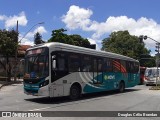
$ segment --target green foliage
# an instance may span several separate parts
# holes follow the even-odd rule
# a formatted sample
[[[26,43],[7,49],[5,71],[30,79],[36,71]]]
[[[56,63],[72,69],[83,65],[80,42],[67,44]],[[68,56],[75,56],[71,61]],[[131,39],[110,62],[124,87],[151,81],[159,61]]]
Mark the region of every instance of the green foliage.
[[[155,57],[148,55],[141,55],[141,57],[140,62],[141,66],[150,67],[155,67],[156,66],[156,62],[154,61],[156,61],[156,57]]]
[[[89,43],[88,39],[85,39],[83,38],[79,35],[69,35],[70,40],[73,41],[73,45],[84,47],[89,48],[90,46],[90,41]]]
[[[45,43],[42,39],[42,37],[40,33],[38,31],[34,36],[34,44],[37,44],[35,45]]]
[[[17,49],[18,34],[16,31],[12,30],[13,31],[0,30],[0,54],[6,57],[7,56],[11,56],[15,55],[16,47]]]
[[[55,30],[52,31],[52,37],[47,41],[50,42],[57,42],[69,44],[69,43],[72,44],[70,40],[69,39],[68,35],[63,33],[66,31],[66,30],[62,28],[61,29]]]
[[[150,50],[146,49],[144,44],[142,44],[139,42],[139,38],[136,36],[130,35],[128,31],[120,31],[116,32],[112,32],[109,37],[102,40],[102,50],[116,53],[121,54],[126,56],[131,57],[138,60],[141,60],[141,55],[143,54],[148,55],[150,54]],[[142,64],[144,65],[153,66],[153,62],[149,61],[151,63]]]
[[[0,63],[1,65],[7,73],[8,79],[9,82],[11,78],[11,64],[9,60],[10,60],[9,58],[14,56],[16,52],[18,45],[18,34],[17,32],[13,30],[9,31],[5,30],[0,30],[0,55],[4,57],[6,59],[5,61],[7,62],[5,62],[0,59]]]
[[[63,32],[68,31],[62,28],[61,29],[55,30],[52,31],[52,37],[47,41],[50,42],[58,42],[62,43],[69,44],[73,45],[78,46],[89,48],[90,48],[90,41],[89,43],[88,39],[85,39],[83,38],[79,35],[73,34],[75,35],[68,35]]]

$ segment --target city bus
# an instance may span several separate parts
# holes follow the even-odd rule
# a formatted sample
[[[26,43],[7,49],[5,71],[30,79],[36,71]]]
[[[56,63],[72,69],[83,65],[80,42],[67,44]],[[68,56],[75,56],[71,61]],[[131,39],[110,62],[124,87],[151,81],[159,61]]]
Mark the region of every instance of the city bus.
[[[158,66],[158,70],[157,72],[157,67],[149,67],[151,68],[146,68],[144,76],[144,82],[146,86],[150,85],[154,85],[158,84],[159,86],[160,82],[160,78],[159,80],[160,76],[160,69]]]
[[[30,95],[52,97],[68,96],[72,99],[78,99],[82,94],[98,92],[104,91],[115,90],[119,90],[120,92],[124,92],[125,88],[132,87],[140,83],[139,65],[138,61],[132,58],[117,54],[109,52],[99,51],[87,48],[80,47],[61,43],[51,42],[53,43],[47,43],[38,45],[28,49],[26,52],[25,59],[24,87],[24,93]]]

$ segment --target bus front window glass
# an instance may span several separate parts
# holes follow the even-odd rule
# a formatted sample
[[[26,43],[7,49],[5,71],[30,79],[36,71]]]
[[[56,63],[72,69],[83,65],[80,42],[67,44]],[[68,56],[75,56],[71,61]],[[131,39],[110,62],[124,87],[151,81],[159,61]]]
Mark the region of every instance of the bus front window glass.
[[[31,56],[26,59],[26,65],[29,67],[25,67],[28,69],[26,69],[26,73],[30,73],[29,74],[33,73],[35,75],[32,77],[44,77],[48,75],[48,67],[47,62],[48,64],[48,60],[47,56],[41,55],[37,55],[39,56]]]

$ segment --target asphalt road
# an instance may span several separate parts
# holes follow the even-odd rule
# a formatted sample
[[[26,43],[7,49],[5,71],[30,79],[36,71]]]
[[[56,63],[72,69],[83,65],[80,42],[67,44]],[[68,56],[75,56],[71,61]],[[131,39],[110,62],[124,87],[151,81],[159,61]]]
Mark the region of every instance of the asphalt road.
[[[150,90],[149,89],[150,86],[146,86],[142,85],[138,86],[128,89],[126,89],[126,92],[122,93],[118,93],[114,91],[107,92],[95,94],[91,94],[85,95],[79,100],[75,101],[70,101],[68,97],[54,98],[38,97],[25,95],[23,92],[23,85],[21,84],[13,84],[15,85],[7,86],[3,87],[0,91],[0,111],[160,111],[160,91],[156,91]],[[118,119],[127,119],[125,118],[117,118],[109,117],[111,118],[107,118],[111,120]],[[140,118],[143,119],[152,119],[150,118]],[[102,117],[99,119],[107,119]],[[57,118],[53,118],[56,119],[60,119],[59,117]],[[91,118],[95,120],[95,117]],[[91,119],[89,118],[84,118],[87,119]],[[135,119],[133,118],[128,118],[131,119]],[[72,117],[72,119],[76,119],[74,118]],[[48,118],[46,119],[50,119],[52,118]]]

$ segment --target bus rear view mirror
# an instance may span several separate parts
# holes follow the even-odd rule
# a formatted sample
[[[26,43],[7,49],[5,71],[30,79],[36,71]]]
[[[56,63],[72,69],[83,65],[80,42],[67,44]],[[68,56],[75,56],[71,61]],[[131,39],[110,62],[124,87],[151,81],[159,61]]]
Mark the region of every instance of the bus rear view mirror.
[[[52,67],[54,69],[56,69],[56,60],[53,60]]]

